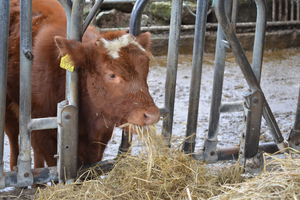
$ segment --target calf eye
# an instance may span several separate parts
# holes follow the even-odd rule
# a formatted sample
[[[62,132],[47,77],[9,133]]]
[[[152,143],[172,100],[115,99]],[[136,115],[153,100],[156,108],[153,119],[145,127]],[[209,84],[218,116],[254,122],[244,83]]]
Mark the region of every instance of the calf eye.
[[[108,76],[112,79],[113,79],[117,76],[115,74],[111,74]]]

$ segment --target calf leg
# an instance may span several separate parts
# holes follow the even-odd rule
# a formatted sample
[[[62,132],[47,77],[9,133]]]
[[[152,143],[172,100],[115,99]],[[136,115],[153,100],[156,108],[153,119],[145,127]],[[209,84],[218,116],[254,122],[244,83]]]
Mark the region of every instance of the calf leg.
[[[57,162],[57,158],[53,158],[57,151],[57,143],[56,134],[57,136],[56,130],[42,130],[38,131],[33,131],[31,134],[31,144],[33,148],[34,154],[34,168],[44,168],[44,164],[45,160],[46,162],[49,167],[54,166],[56,166]]]
[[[17,166],[17,160],[19,153],[19,145],[18,141],[19,129],[19,122],[17,117],[18,113],[19,106],[17,104],[13,103],[7,99],[6,105],[5,122],[5,131],[9,139],[10,147],[10,170],[13,171],[15,166]]]

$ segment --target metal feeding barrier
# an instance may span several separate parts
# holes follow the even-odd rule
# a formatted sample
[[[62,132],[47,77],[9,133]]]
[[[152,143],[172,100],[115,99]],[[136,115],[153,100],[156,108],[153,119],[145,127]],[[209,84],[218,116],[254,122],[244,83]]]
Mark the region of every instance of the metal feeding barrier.
[[[231,22],[228,18],[231,5],[231,0],[215,0],[214,7],[218,22],[213,91],[209,124],[209,129],[205,144],[202,150],[195,152],[198,110],[200,95],[201,78],[208,5],[208,0],[198,0],[196,18],[191,81],[186,137],[189,138],[184,142],[183,152],[193,155],[195,159],[212,163],[222,160],[228,160],[241,158],[241,165],[245,165],[245,159],[255,156],[259,151],[274,152],[287,146],[289,141],[291,146],[297,148],[300,143],[300,100],[298,103],[295,124],[287,143],[283,138],[273,115],[260,87],[260,82],[265,35],[267,22],[266,15],[266,0],[255,0],[257,8],[257,16],[252,68],[235,34],[237,6],[237,0],[233,0]],[[66,100],[58,104],[57,117],[31,119],[31,60],[33,59],[32,50],[31,24],[32,0],[21,0],[20,75],[20,153],[18,159],[18,172],[3,172],[4,120],[5,120],[8,53],[9,21],[10,0],[6,1],[0,1],[0,133],[0,188],[12,186],[22,187],[40,183],[55,181],[71,183],[86,169],[92,166],[97,166],[96,170],[100,172],[106,172],[112,169],[115,161],[110,160],[84,165],[78,173],[77,159],[78,129],[78,71],[66,73]],[[179,46],[183,0],[173,0],[172,2],[168,52],[164,107],[159,110],[164,117],[162,131],[165,146],[171,146],[170,142],[172,131],[176,85]],[[31,155],[30,136],[32,130],[54,129],[58,128],[58,138],[57,167],[52,167],[36,169],[31,169]],[[243,93],[244,102],[222,103],[221,99],[225,65],[226,47],[231,49],[249,86],[249,90]],[[83,23],[83,10],[84,0],[59,0],[65,10],[67,18],[67,34],[68,38],[80,41],[84,32],[103,2],[103,0],[98,0]],[[240,144],[231,147],[217,148],[217,139],[220,114],[224,112],[234,112],[237,111],[244,111],[244,128],[241,137]],[[129,33],[135,36],[140,34],[142,12],[149,0],[138,0],[135,4],[131,16]],[[272,134],[275,143],[259,144],[261,118],[264,117]],[[127,135],[123,133],[119,152],[127,152],[130,146]],[[298,2],[297,13],[299,13],[299,0]],[[117,4],[121,1],[113,1]]]

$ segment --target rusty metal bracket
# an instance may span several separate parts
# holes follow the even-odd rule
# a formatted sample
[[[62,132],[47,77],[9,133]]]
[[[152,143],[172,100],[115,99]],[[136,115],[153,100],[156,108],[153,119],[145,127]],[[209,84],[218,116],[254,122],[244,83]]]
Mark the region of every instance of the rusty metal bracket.
[[[59,182],[64,182],[68,183],[73,182],[76,177],[77,173],[77,165],[78,143],[78,137],[77,139],[78,131],[78,124],[76,123],[78,120],[78,111],[76,107],[72,105],[68,105],[68,101],[65,100],[58,104],[58,109],[57,116],[58,126],[57,157],[58,161],[57,165],[59,177]]]
[[[260,91],[252,91],[250,89],[243,93],[243,97],[245,98],[244,107],[244,129],[243,127],[240,143],[240,164],[241,166],[245,166],[245,164],[246,158],[250,158],[255,156],[257,154],[259,146],[259,142],[261,123],[262,116],[263,112],[264,98],[263,93]]]

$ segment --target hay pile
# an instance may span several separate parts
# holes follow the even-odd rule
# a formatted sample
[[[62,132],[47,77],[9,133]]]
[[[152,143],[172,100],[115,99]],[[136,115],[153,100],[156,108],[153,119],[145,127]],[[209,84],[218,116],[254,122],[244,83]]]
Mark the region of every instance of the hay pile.
[[[38,192],[36,199],[211,199],[264,199],[277,197],[279,199],[299,198],[300,172],[300,160],[293,158],[292,153],[288,160],[281,160],[275,157],[271,163],[273,167],[272,173],[265,170],[260,176],[249,180],[245,180],[238,165],[230,165],[209,167],[201,162],[195,160],[181,152],[179,147],[172,149],[166,149],[162,148],[161,141],[154,131],[145,130],[149,136],[142,135],[138,136],[144,140],[147,148],[137,156],[126,155],[118,161],[114,169],[105,176],[99,176],[92,180],[88,180],[68,185],[58,184],[54,186],[49,186]]]

